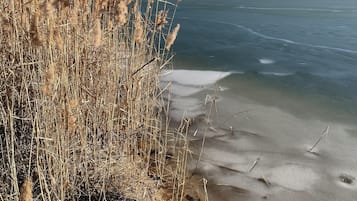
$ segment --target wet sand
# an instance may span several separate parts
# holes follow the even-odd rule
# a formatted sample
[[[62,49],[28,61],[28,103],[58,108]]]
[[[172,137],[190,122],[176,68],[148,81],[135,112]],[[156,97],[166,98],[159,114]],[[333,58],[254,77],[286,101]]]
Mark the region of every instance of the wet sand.
[[[193,118],[190,138],[194,161],[189,165],[193,171],[202,175],[208,180],[208,189],[211,200],[283,200],[350,201],[357,197],[357,158],[357,138],[351,136],[356,135],[356,126],[331,121],[327,122],[319,119],[303,118],[304,111],[297,115],[282,110],[276,107],[263,105],[250,99],[231,92],[223,86],[219,86],[219,81],[230,75],[229,73],[196,71],[174,71],[163,79],[165,84],[171,83],[172,93],[171,97],[172,109],[171,113],[172,119],[178,121],[184,117]],[[329,127],[327,135],[317,144],[312,153],[308,152],[311,147],[320,137],[327,127]],[[184,75],[190,75],[189,83]],[[195,84],[192,79],[201,80]]]

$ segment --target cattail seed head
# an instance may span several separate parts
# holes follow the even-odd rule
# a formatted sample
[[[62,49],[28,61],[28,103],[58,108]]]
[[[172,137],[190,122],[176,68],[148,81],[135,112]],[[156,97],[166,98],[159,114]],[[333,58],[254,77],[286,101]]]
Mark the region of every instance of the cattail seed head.
[[[32,41],[34,45],[39,46],[41,46],[42,45],[40,33],[38,28],[39,20],[40,13],[37,10],[33,15],[30,28],[30,36]]]
[[[108,32],[109,31],[113,29],[113,21],[111,20],[109,20],[107,30],[108,28]]]
[[[95,47],[99,47],[101,44],[102,32],[101,27],[101,23],[100,18],[97,18],[95,21],[93,36],[93,40],[94,44]]]
[[[72,113],[77,111],[78,103],[78,99],[71,99],[67,108],[67,124],[69,131],[73,133],[75,130],[77,126],[76,122],[77,120],[74,113]]]
[[[21,20],[22,26],[23,26],[25,31],[28,32],[29,32],[30,28],[29,18],[27,14],[28,14],[28,8],[25,7],[23,11],[21,13]]]
[[[67,109],[66,114],[67,112],[67,126],[70,132],[73,132],[75,130],[76,126],[76,119],[72,111],[72,108],[69,106]]]
[[[46,73],[46,82],[49,82],[47,83],[52,85],[54,83],[55,71],[54,64],[50,64],[48,69]]]
[[[2,17],[1,19],[1,23],[0,25],[4,32],[10,32],[12,28],[12,26],[9,20],[10,19],[5,18],[7,17]]]
[[[33,200],[32,195],[32,183],[29,177],[27,177],[24,182],[22,186],[21,187],[20,192],[20,196],[19,201],[31,201]]]
[[[58,31],[54,31],[54,39],[58,49],[61,50],[63,50],[63,40],[59,32]]]
[[[41,6],[41,10],[43,14],[47,17],[51,15],[53,15],[54,10],[55,12],[55,6],[54,8],[55,2],[54,0],[51,1],[46,2]]]
[[[122,0],[119,3],[118,7],[118,11],[117,16],[118,25],[121,26],[125,24],[126,24],[127,20],[128,10],[128,4],[127,6],[128,1]]]
[[[78,26],[78,21],[79,9],[79,5],[80,4],[76,3],[71,10],[71,15],[70,20],[72,24],[73,24],[75,28]]]
[[[50,64],[45,74],[44,81],[44,85],[42,86],[42,90],[43,94],[47,96],[51,95],[53,87],[52,89],[52,87],[55,81],[55,71],[54,64]]]
[[[70,102],[70,106],[72,109],[77,107],[78,105],[78,100],[76,99],[72,99]]]
[[[164,26],[168,21],[167,20],[168,11],[166,10],[161,10],[156,17],[156,25],[158,30],[161,31]]]
[[[50,95],[52,90],[50,89],[48,85],[43,85],[41,89],[42,93],[47,96],[49,96]]]
[[[177,24],[173,31],[167,36],[167,39],[165,47],[168,51],[169,50],[173,44],[176,39],[178,32],[180,28],[180,24]]]
[[[142,43],[143,41],[144,30],[143,25],[141,19],[140,13],[138,13],[136,17],[134,27],[135,25],[135,41],[138,43]]]

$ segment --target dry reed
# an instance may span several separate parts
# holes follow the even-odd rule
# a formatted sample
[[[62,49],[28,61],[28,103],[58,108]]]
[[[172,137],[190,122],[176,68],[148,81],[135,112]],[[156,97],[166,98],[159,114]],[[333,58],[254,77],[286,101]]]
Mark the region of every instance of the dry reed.
[[[0,2],[1,17],[0,38],[0,169],[0,194],[2,199],[26,201],[35,198],[39,200],[117,200],[125,197],[138,200],[184,200],[187,156],[187,134],[170,130],[168,119],[164,115],[167,107],[159,83],[160,70],[170,62],[164,61],[168,56],[164,49],[170,49],[177,35],[179,25],[165,38],[164,24],[172,22],[175,4],[168,1],[150,1],[148,6],[142,0],[105,0],[101,1],[83,0],[46,0],[26,1],[6,0]],[[159,8],[165,9],[158,17]]]

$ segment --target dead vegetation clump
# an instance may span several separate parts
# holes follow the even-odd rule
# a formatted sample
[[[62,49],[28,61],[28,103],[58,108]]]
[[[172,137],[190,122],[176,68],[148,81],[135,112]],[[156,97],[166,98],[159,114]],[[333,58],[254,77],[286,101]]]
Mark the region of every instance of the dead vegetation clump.
[[[158,76],[168,62],[169,50],[178,31],[178,25],[173,32],[170,28],[177,4],[166,1],[116,0],[93,1],[89,0],[45,0],[27,1],[5,0],[0,2],[0,158],[0,200],[125,200],[185,200],[185,189],[187,150],[186,134],[171,131],[168,127],[168,119],[163,117],[167,110],[162,97]]]

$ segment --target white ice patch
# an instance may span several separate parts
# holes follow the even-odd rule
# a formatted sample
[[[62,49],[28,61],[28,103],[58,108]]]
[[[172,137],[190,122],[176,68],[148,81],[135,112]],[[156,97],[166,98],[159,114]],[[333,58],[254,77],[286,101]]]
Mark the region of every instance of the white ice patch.
[[[226,163],[233,164],[238,164],[242,165],[249,164],[249,163],[251,160],[246,156],[235,153],[230,152],[222,150],[219,149],[219,147],[213,148],[207,147],[209,148],[205,148],[203,156],[203,159],[211,161],[215,161],[218,164],[228,164]]]
[[[185,86],[173,83],[170,87],[170,92],[175,95],[180,96],[190,96],[199,92],[203,90],[205,88],[199,87],[189,86]]]
[[[290,165],[285,165],[278,167],[272,169],[270,173],[267,177],[270,181],[277,184],[290,189],[300,191],[311,189],[311,188],[319,178],[318,174],[313,171],[312,169],[305,167],[297,165],[289,164]]]
[[[190,111],[194,111],[201,110],[200,102],[199,100],[195,98],[177,97],[171,101],[171,105],[172,109],[185,110]]]
[[[179,121],[185,118],[187,118],[191,119],[196,118],[196,117],[204,114],[204,111],[200,110],[202,111],[193,111],[181,110],[173,109],[171,110],[170,110],[169,114],[172,119],[176,121]]]
[[[262,64],[271,64],[275,63],[275,61],[271,59],[261,58],[263,59],[259,59],[259,62]]]
[[[184,118],[193,118],[202,114],[204,114],[204,112],[202,108],[202,105],[199,99],[186,97],[176,97],[171,100],[171,102],[170,117],[178,121]]]
[[[208,71],[190,70],[174,70],[172,71],[165,71],[162,77],[161,78],[162,81],[168,82],[172,82],[183,85],[198,86],[206,86],[214,84],[221,79],[225,78],[231,74],[230,72]]]
[[[194,97],[194,95],[204,90],[210,89],[216,82],[230,75],[230,72],[209,71],[187,70],[173,70],[171,71],[164,71],[161,76],[162,88],[166,87],[168,83],[171,83],[168,88],[169,92],[173,95],[170,100],[171,104],[170,116],[175,120],[180,120],[183,118],[193,118],[205,113],[203,105],[205,99],[201,100],[197,97]]]

